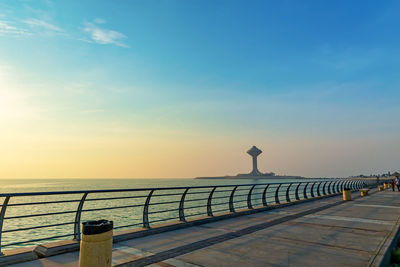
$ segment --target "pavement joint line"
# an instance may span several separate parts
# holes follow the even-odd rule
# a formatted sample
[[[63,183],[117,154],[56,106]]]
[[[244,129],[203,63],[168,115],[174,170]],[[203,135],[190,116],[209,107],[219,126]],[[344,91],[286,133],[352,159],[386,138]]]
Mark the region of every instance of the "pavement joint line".
[[[268,222],[262,223],[242,229],[202,240],[196,242],[160,252],[150,256],[141,258],[124,264],[120,264],[119,266],[144,266],[152,264],[176,257],[201,249],[226,241],[259,231],[279,224],[288,221],[292,220],[336,206],[345,203],[345,201],[341,200],[336,202],[322,206],[309,210],[303,211],[296,214],[288,215]]]
[[[309,225],[314,225],[322,227],[333,228],[345,229],[354,230],[359,230],[367,232],[379,233],[386,232],[384,231],[378,230],[368,229],[353,227],[344,226],[336,225],[324,224],[320,223],[316,224],[317,223],[312,223],[300,221],[296,221],[296,224]],[[289,225],[291,225],[287,223],[285,223],[283,224]]]
[[[348,247],[333,245],[317,242],[308,241],[304,240],[297,239],[284,237],[274,237],[271,239],[281,239],[293,241],[310,244],[313,244],[326,247],[336,248],[350,250],[358,252],[366,252],[370,253],[371,251],[359,249],[352,248]]]
[[[307,218],[312,218],[330,220],[343,221],[358,222],[376,224],[387,225],[391,225],[393,224],[387,221],[377,220],[371,219],[367,219],[352,217],[335,216],[325,215],[310,214],[310,215],[303,216]]]
[[[354,204],[355,206],[370,207],[376,207],[387,208],[400,209],[400,207],[396,206],[382,205],[376,205],[360,204]]]

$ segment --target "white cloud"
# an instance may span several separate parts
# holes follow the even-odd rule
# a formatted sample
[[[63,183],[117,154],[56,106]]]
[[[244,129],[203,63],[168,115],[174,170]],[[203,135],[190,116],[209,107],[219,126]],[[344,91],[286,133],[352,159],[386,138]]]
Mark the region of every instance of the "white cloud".
[[[98,24],[104,24],[105,22],[105,20],[100,18],[96,18],[95,20],[94,18],[94,22]]]
[[[22,21],[26,24],[31,27],[41,28],[52,31],[61,32],[62,30],[62,29],[58,27],[43,20],[36,19],[32,18]]]
[[[8,22],[9,21],[0,20],[0,35],[5,34],[7,34],[16,36],[20,36],[25,35],[30,33],[25,29],[17,27]]]
[[[88,23],[84,23],[85,28],[84,26],[83,30],[89,34],[91,39],[95,42],[101,44],[113,44],[122,47],[129,47],[121,41],[127,37],[123,34],[119,32],[112,30],[101,28],[97,25],[92,23]]]

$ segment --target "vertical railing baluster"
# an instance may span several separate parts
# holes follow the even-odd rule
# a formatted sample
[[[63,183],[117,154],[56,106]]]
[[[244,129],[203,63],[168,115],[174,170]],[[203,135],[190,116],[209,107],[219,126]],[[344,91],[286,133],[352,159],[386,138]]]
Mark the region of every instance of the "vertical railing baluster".
[[[328,195],[332,194],[331,190],[331,186],[332,182],[331,181],[328,185],[327,190],[328,188]]]
[[[333,185],[333,193],[335,194],[339,192],[338,189],[338,187],[339,181],[335,181]]]
[[[288,187],[287,186],[286,195],[286,201],[289,202],[290,202],[290,198],[289,194],[290,188],[293,183],[290,183]]]
[[[253,185],[249,191],[247,198],[247,203],[248,209],[253,209],[252,201],[251,198],[253,190],[254,189],[256,185]]]
[[[320,189],[320,185],[323,183],[321,182],[318,183],[317,192],[317,196],[320,197],[321,196]]]
[[[212,197],[217,187],[218,186],[215,186],[210,193],[208,198],[207,205],[207,215],[209,216],[213,216],[212,207]]]
[[[0,256],[4,254],[1,251],[2,234],[3,224],[5,219],[5,215],[8,203],[9,203],[10,197],[11,196],[6,196],[3,202],[3,204],[0,213]]]
[[[146,199],[143,211],[143,227],[148,229],[150,228],[149,217],[148,219],[149,206],[152,195],[155,190],[153,188],[149,193],[149,194]]]
[[[302,183],[301,181],[297,186],[295,192],[295,198],[296,200],[300,200],[298,192],[299,188]]]
[[[263,206],[267,206],[267,200],[266,196],[267,190],[269,186],[269,183],[265,188],[262,195]]]
[[[307,187],[309,183],[310,182],[307,182],[303,189],[303,195],[304,199],[307,199],[308,197],[306,191]]]
[[[234,203],[234,194],[236,190],[239,187],[236,185],[231,192],[229,200],[229,208],[230,212],[234,212],[233,213],[235,212]]]
[[[74,224],[74,240],[80,241],[81,237],[81,232],[80,228],[81,216],[82,211],[85,200],[88,194],[88,192],[87,192],[85,193],[84,193],[79,203],[76,214]]]
[[[275,202],[276,204],[280,204],[279,197],[279,190],[282,184],[279,184],[279,185],[276,190],[275,193]]]
[[[190,187],[186,188],[182,195],[179,205],[179,220],[185,222],[186,222],[186,220],[184,212],[184,203],[186,195],[189,189],[189,188]]]
[[[325,190],[326,186],[326,184],[329,182],[325,182],[322,189],[323,193],[323,195],[326,195],[326,188]]]
[[[314,194],[314,187],[316,183],[317,182],[314,182],[311,187],[311,189],[310,194],[311,192],[311,197],[314,198],[315,197]]]
[[[338,181],[336,185],[336,193],[339,193],[340,191],[340,185],[341,181]]]
[[[331,193],[334,194],[336,193],[336,187],[335,189],[336,185],[336,181],[332,181],[331,189]]]

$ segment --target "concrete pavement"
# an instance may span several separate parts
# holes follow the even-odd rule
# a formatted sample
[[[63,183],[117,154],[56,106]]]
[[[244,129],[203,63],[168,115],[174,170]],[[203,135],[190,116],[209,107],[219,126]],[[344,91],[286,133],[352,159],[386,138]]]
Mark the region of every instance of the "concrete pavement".
[[[372,189],[372,195],[365,197],[357,197],[353,201],[343,202],[340,196],[299,204],[259,213],[219,221],[116,243],[113,248],[113,266],[272,266],[377,266],[381,263],[387,263],[387,249],[397,236],[400,220],[400,193],[387,190],[380,192]],[[77,266],[79,252],[73,252],[15,265],[19,267],[52,266]],[[359,192],[353,193],[353,197],[358,196]]]

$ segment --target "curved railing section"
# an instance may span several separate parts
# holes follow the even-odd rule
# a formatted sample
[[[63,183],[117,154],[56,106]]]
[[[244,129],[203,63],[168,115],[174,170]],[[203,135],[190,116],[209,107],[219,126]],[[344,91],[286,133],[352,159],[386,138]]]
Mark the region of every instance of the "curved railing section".
[[[74,191],[20,193],[0,194],[1,207],[0,214],[0,248],[14,248],[23,246],[34,245],[51,240],[80,239],[81,223],[88,220],[99,219],[114,220],[114,229],[129,228],[145,228],[149,229],[156,224],[175,221],[186,222],[190,220],[196,220],[196,217],[213,216],[224,213],[235,213],[239,211],[287,203],[336,194],[347,188],[354,190],[375,184],[374,180],[348,180],[331,179],[329,180],[316,180],[280,183],[243,184],[228,185],[156,188]]]

